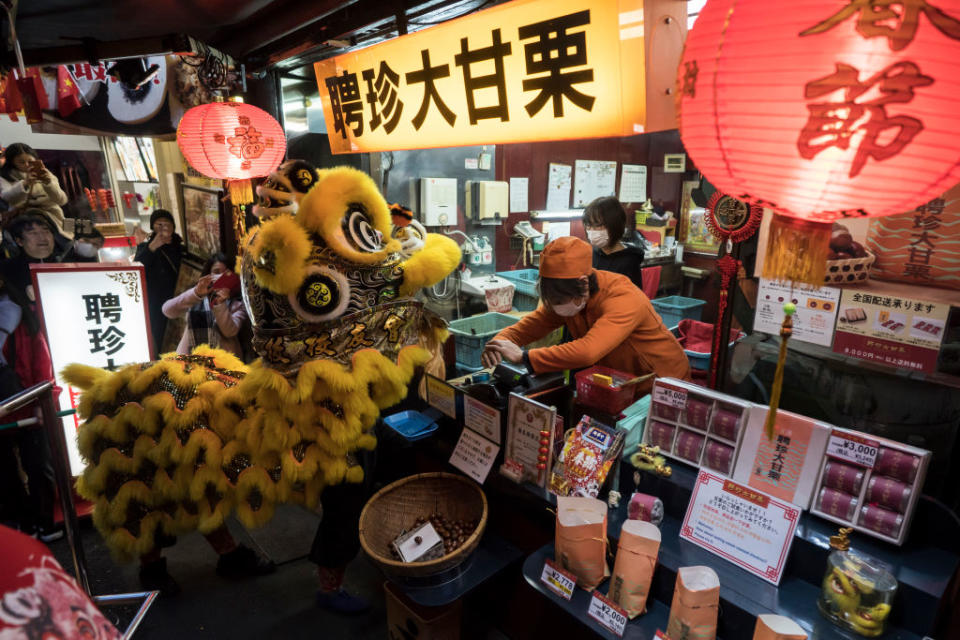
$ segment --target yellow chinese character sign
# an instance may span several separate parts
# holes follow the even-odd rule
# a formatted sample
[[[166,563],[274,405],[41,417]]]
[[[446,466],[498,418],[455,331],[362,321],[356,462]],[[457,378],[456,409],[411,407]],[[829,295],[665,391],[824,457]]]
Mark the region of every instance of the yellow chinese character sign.
[[[643,0],[624,0],[597,3],[586,0],[517,0],[380,44],[314,63],[332,153],[343,153],[632,135],[644,131],[645,105]]]

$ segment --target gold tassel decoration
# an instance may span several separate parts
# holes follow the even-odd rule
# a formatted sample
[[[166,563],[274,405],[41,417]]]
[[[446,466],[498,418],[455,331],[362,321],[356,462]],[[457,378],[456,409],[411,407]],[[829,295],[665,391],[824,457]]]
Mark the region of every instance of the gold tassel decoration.
[[[763,277],[772,280],[797,282],[819,287],[823,285],[832,227],[831,223],[816,222],[775,214],[772,218],[769,230],[767,246],[763,268]]]
[[[785,315],[780,332],[781,339],[776,369],[772,387],[768,414],[765,423],[765,433],[771,441],[774,436],[774,428],[776,420],[777,409],[779,405],[784,375],[785,361],[787,356],[788,342],[792,332],[793,323],[792,317],[796,311],[796,305],[789,301],[783,307]]]
[[[247,179],[229,180],[227,184],[229,196],[232,207],[232,222],[237,243],[239,253],[243,253],[243,245],[242,240],[246,234],[246,220],[245,205],[254,203],[253,189],[251,180]]]

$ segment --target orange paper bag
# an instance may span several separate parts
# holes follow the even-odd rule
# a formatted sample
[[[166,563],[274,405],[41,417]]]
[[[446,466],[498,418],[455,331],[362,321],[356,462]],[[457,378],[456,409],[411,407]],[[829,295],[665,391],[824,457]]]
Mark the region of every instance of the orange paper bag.
[[[618,604],[627,612],[629,618],[632,619],[645,612],[649,590],[657,560],[661,539],[661,533],[658,527],[649,522],[637,520],[628,520],[623,524],[608,595],[609,599]]]
[[[590,592],[610,574],[606,561],[607,547],[606,527],[607,521],[607,506],[605,502],[592,498],[558,496],[555,548],[557,562],[561,567],[575,575],[577,579],[577,585]]]
[[[719,596],[719,578],[711,568],[703,566],[679,568],[667,629],[667,636],[672,640],[715,640],[718,616]]]
[[[761,614],[758,618],[754,633],[753,640],[807,640],[807,635],[797,623],[790,619],[783,616],[772,614]]]

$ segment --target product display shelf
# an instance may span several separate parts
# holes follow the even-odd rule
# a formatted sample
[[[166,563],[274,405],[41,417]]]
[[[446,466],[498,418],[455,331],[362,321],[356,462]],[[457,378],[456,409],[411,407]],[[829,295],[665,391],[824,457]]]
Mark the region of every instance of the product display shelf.
[[[777,587],[719,558],[706,550],[679,538],[679,530],[697,474],[696,470],[676,464],[669,480],[642,473],[638,491],[659,496],[664,502],[666,515],[661,528],[663,535],[658,568],[651,591],[655,597],[670,601],[678,567],[705,564],[718,572],[721,585],[721,632],[730,637],[749,637],[756,616],[762,613],[779,613],[793,618],[816,638],[857,638],[827,622],[818,612],[816,603],[830,550],[828,538],[836,533],[836,525],[807,513],[801,515],[782,582]],[[855,533],[851,543],[855,550],[882,563],[900,582],[890,621],[892,625],[884,638],[919,638],[930,632],[938,613],[946,606],[950,581],[960,562],[960,556],[933,545],[931,540],[916,534],[901,549]],[[925,501],[918,508],[916,531],[927,531],[932,537],[943,517],[933,505]],[[608,530],[612,541],[618,537],[626,509],[622,507],[610,513]],[[633,486],[628,464],[624,464],[620,481],[625,500],[629,499],[629,487]]]
[[[579,622],[592,630],[600,637],[610,640],[615,640],[619,637],[604,628],[586,613],[593,594],[577,587],[570,601],[566,601],[548,589],[539,579],[546,559],[554,559],[554,548],[552,544],[543,547],[527,557],[523,565],[523,576],[531,587],[565,611]],[[638,640],[652,640],[657,630],[666,630],[669,613],[669,604],[651,599],[647,605],[647,613],[628,622],[622,637]],[[610,580],[605,580],[598,588],[601,593],[606,594]]]

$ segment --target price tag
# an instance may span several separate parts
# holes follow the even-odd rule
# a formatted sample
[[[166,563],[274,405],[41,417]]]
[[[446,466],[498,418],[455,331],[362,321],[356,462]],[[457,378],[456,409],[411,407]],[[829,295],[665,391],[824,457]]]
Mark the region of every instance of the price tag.
[[[654,640],[669,640],[668,636],[661,630],[657,629],[655,633]]]
[[[663,385],[656,385],[653,394],[653,401],[659,403],[675,408],[682,409],[686,406],[687,400],[687,394],[686,390],[671,387]]]
[[[588,615],[594,619],[601,625],[612,632],[620,638],[623,634],[628,618],[626,612],[617,605],[605,597],[598,591],[595,590],[588,609]]]
[[[875,463],[879,446],[878,442],[848,434],[833,432],[830,436],[826,452],[828,456],[845,460],[857,465],[872,469]]]
[[[576,578],[571,574],[561,569],[552,561],[547,558],[540,579],[547,587],[557,595],[567,600],[571,600],[576,583]]]

